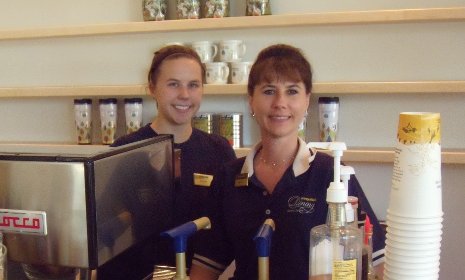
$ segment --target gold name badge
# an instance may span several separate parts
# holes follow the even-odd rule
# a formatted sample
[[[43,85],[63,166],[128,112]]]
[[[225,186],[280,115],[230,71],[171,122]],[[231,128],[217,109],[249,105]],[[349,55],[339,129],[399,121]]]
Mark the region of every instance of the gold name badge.
[[[240,174],[235,177],[235,187],[247,187],[248,185],[248,173],[242,173],[244,174]]]
[[[194,185],[206,187],[210,187],[213,179],[213,176],[211,175],[195,173],[193,174],[194,178]]]

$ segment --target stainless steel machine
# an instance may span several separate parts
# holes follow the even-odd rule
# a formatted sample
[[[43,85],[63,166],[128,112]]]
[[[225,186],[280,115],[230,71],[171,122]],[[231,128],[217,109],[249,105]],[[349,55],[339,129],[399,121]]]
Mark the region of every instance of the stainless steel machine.
[[[105,279],[99,271],[105,266],[116,275],[125,275],[118,270],[132,269],[126,261],[136,259],[140,253],[136,248],[157,254],[157,238],[160,232],[171,227],[174,199],[174,185],[173,142],[172,136],[165,135],[115,148],[103,146],[53,145],[0,145],[0,226],[8,252],[8,256],[11,261],[21,263],[29,279]]]

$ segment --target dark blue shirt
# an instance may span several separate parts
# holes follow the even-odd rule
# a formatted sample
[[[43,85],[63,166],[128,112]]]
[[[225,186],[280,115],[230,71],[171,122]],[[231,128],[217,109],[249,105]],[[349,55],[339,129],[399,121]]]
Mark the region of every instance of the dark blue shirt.
[[[210,187],[199,186],[194,184],[194,173],[204,174],[213,176],[218,169],[226,162],[236,159],[234,151],[226,139],[218,135],[212,134],[208,134],[200,130],[194,128],[190,137],[186,142],[174,144],[174,149],[181,149],[181,175],[180,179],[176,184],[175,221],[175,225],[179,225],[188,221],[196,219],[205,215],[206,201]],[[111,146],[119,146],[154,137],[158,135],[148,124],[137,131],[128,135],[122,136],[115,141]]]
[[[174,149],[181,149],[181,176],[175,183],[175,189],[174,218],[173,227],[206,215],[207,198],[211,188],[194,184],[194,173],[209,175],[213,176],[224,163],[236,159],[234,150],[225,138],[214,134],[209,134],[194,128],[190,137],[186,142],[174,144]],[[119,146],[159,136],[148,124],[137,131],[119,138],[111,146]],[[175,252],[171,247],[171,240],[166,240],[170,245],[167,245],[170,249],[156,249],[160,252],[152,252],[152,254],[156,254],[154,262],[163,264],[174,265],[174,260]],[[188,243],[188,250],[186,253],[186,263],[189,268],[193,252],[192,248],[194,240],[190,239]]]
[[[276,229],[272,236],[270,260],[270,279],[279,279],[308,280],[309,260],[310,230],[314,227],[325,223],[327,213],[326,190],[333,178],[333,158],[323,153],[317,153],[311,156],[313,160],[309,164],[309,153],[305,154],[301,147],[294,163],[285,173],[271,195],[266,191],[263,185],[254,174],[249,177],[247,186],[237,186],[236,176],[246,172],[253,172],[253,156],[242,158],[226,164],[223,170],[214,178],[214,192],[212,206],[210,215],[212,220],[212,230],[198,232],[201,241],[193,259],[196,264],[210,267],[220,272],[224,270],[231,261],[235,260],[236,264],[235,279],[257,279],[258,267],[258,259],[253,238],[264,221],[268,218],[274,219]],[[376,230],[374,236],[380,234],[379,238],[374,238],[374,250],[384,250],[384,234],[355,177],[351,177],[348,194],[358,196],[361,207],[370,217]]]

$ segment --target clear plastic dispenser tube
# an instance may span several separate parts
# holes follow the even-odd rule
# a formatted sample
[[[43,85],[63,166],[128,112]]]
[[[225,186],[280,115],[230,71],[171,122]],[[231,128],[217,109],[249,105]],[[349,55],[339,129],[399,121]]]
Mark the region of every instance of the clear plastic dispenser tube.
[[[321,279],[344,280],[360,280],[362,268],[362,236],[360,230],[347,224],[346,210],[345,206],[348,198],[347,191],[340,179],[340,159],[342,155],[342,150],[345,150],[345,144],[333,142],[326,147],[333,151],[334,163],[334,181],[330,183],[327,193],[327,198],[328,208],[326,224],[314,227],[310,232],[309,269],[309,279],[314,280]]]

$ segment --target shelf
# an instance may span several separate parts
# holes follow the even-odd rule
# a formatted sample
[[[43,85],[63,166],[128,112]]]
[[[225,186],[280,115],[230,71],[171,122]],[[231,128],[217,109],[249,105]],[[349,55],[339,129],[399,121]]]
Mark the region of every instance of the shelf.
[[[233,29],[289,27],[304,26],[335,25],[367,24],[425,22],[456,22],[465,21],[465,7],[450,8],[409,9],[389,10],[374,10],[297,14],[251,17],[230,17],[218,19],[214,18],[191,20],[186,25],[186,20],[173,20],[145,22],[133,22],[75,26],[37,28],[10,30],[0,30],[0,40],[9,40],[67,37],[113,35],[137,33],[171,32],[188,31],[224,30]]]
[[[317,95],[326,94],[342,95],[359,94],[408,94],[412,93],[429,94],[444,94],[448,93],[459,94],[465,94],[465,81],[416,81],[412,82],[333,82],[315,83],[313,93]],[[0,98],[19,98],[42,97],[97,97],[142,96],[149,95],[146,85],[123,85],[119,86],[73,86],[51,87],[36,87],[0,88]],[[227,85],[210,85],[206,84],[203,92],[207,95],[245,95],[247,91],[246,85],[229,84]]]
[[[343,159],[344,162],[350,162],[373,163],[393,163],[394,159],[394,149],[389,150],[385,148],[384,149],[380,148],[377,149],[373,148],[357,148],[355,149],[350,149],[344,152]],[[442,164],[465,164],[465,150],[452,150],[444,149],[441,156]]]
[[[342,159],[343,162],[347,163],[351,162],[360,163],[392,164],[394,160],[394,150],[385,148],[350,148],[344,152]],[[446,150],[448,149],[442,151],[442,164],[456,164],[465,165],[465,150]],[[241,157],[247,155],[251,148],[239,148],[235,149],[237,157]],[[325,153],[330,154],[329,151],[320,150]]]

